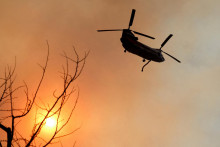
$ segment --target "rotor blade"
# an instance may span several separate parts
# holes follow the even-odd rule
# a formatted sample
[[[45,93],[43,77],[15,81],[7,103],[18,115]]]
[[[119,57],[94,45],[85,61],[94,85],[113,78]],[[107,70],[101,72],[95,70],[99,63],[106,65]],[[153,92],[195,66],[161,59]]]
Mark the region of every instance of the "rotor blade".
[[[148,35],[143,34],[132,30],[133,32],[139,35],[141,35],[152,39],[156,39],[155,38]]]
[[[167,53],[162,50],[161,51],[175,60],[180,63],[182,62],[180,61],[174,57]]]
[[[134,9],[132,9],[132,11],[131,15],[128,29],[130,29],[130,26],[132,26],[135,13],[136,10]]]
[[[97,30],[98,32],[111,31],[123,31],[123,29],[113,29],[109,30]]]
[[[161,45],[161,48],[160,49],[167,43],[167,41],[174,35],[170,34]]]
[[[143,71],[145,66],[151,62],[151,60],[150,60],[145,64],[144,65],[142,68],[142,73]]]

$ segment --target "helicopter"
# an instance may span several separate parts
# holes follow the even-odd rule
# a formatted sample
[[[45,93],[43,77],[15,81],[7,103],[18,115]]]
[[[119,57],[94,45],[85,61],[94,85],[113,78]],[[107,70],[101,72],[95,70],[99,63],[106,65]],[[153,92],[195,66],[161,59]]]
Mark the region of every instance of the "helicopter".
[[[138,37],[137,37],[133,34],[137,34],[151,39],[155,39],[155,38],[145,34],[132,30],[129,28],[132,26],[136,10],[134,9],[132,9],[132,11],[128,27],[127,29],[115,29],[101,30],[97,30],[98,32],[113,31],[122,31],[122,35],[120,39],[121,43],[122,41],[122,46],[123,46],[125,50],[123,51],[125,52],[127,51],[143,58],[143,62],[145,62],[147,58],[148,62],[142,66],[142,73],[146,65],[148,65],[151,61],[158,62],[164,62],[165,60],[162,54],[163,53],[164,53],[178,62],[181,63],[181,61],[180,61],[171,55],[162,50],[162,49],[167,42],[173,35],[171,34],[166,38],[159,49],[150,47],[138,41]]]

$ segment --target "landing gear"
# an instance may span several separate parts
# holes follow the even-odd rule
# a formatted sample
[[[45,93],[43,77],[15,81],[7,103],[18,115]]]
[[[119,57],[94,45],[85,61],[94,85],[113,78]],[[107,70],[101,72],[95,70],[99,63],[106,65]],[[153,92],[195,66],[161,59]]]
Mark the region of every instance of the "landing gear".
[[[123,51],[126,53],[126,50]]]
[[[143,59],[142,61],[145,62],[147,60]]]

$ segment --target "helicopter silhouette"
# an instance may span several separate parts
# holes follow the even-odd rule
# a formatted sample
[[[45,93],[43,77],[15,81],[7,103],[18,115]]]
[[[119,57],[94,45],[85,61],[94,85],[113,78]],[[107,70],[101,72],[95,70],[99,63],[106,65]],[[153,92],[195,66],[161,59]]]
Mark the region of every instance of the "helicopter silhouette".
[[[161,62],[165,61],[164,57],[163,57],[162,53],[164,53],[178,62],[181,63],[181,61],[180,61],[171,55],[162,50],[163,47],[167,42],[173,35],[171,34],[166,38],[159,49],[155,48],[152,48],[138,41],[138,37],[137,37],[133,34],[137,34],[142,36],[147,37],[151,39],[155,39],[155,38],[150,36],[130,29],[131,25],[132,26],[136,10],[134,9],[132,9],[132,11],[129,24],[128,29],[117,29],[101,30],[97,30],[98,32],[111,31],[122,31],[122,35],[120,39],[125,50],[123,51],[125,52],[127,51],[134,54],[139,56],[143,58],[143,61],[144,63],[147,58],[148,62],[142,66],[142,73],[143,71],[145,66],[149,64],[152,61],[157,62]]]

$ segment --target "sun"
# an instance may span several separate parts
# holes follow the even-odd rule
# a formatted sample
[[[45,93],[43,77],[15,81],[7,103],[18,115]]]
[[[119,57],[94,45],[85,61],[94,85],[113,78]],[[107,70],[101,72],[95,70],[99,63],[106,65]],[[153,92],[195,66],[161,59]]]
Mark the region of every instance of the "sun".
[[[56,119],[51,117],[50,117],[46,119],[46,124],[44,124],[48,127],[52,128],[56,126]]]

